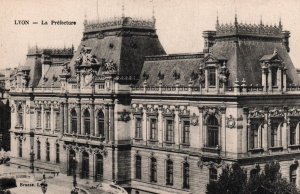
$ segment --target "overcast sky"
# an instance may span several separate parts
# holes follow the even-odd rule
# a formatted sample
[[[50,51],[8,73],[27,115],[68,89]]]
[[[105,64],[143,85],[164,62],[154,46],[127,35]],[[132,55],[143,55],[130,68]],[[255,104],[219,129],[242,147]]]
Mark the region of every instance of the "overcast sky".
[[[153,0],[153,4],[150,0],[98,0],[98,13],[100,19],[122,16],[122,3],[125,7],[125,16],[148,18],[152,18],[152,8],[154,4],[157,32],[160,40],[167,53],[176,53],[201,52],[203,47],[202,31],[207,30],[214,30],[215,26],[216,18],[218,12],[220,23],[228,23],[233,22],[235,9],[237,10],[238,18],[238,22],[254,23],[258,24],[262,15],[263,22],[270,25],[278,24],[280,16],[281,17],[284,30],[291,30],[290,46],[291,50],[290,55],[296,67],[300,68],[300,49],[300,0],[294,0],[216,0],[212,1],[208,0]],[[76,49],[80,42],[82,35],[84,16],[86,12],[87,19],[97,19],[97,0],[50,0],[46,1],[36,0],[0,0],[0,43],[1,47],[0,60],[0,68],[13,67],[24,64],[28,46],[32,46],[37,45],[41,47],[61,47],[74,45]],[[50,21],[50,20],[77,21],[76,26],[52,26],[32,25],[33,21],[41,22],[41,20]],[[15,20],[29,20],[31,25],[15,25]]]

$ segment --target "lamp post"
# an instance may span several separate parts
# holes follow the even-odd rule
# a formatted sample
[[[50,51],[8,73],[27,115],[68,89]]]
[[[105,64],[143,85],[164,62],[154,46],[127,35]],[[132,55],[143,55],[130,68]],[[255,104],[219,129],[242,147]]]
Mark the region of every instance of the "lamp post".
[[[43,193],[44,194],[46,193],[48,184],[46,182],[45,178],[45,174],[43,174],[43,180],[41,184],[39,185],[41,185],[41,189]]]
[[[35,155],[33,150],[33,146],[32,145],[30,152],[30,165],[31,173],[34,173],[34,157]]]
[[[75,158],[74,156],[71,162],[72,166],[73,178],[73,189],[71,190],[71,194],[78,194],[79,190],[77,187],[76,174],[77,162]]]

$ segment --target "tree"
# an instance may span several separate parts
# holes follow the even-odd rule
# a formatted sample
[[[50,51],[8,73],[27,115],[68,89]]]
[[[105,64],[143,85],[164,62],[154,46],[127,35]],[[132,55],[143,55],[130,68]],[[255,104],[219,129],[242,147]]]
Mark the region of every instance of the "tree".
[[[280,170],[280,166],[278,162],[271,162],[266,164],[262,173],[259,166],[258,166],[250,172],[250,176],[248,179],[246,171],[241,168],[239,164],[233,163],[231,167],[227,165],[223,170],[217,181],[212,181],[207,185],[206,192],[208,194],[262,194],[260,193],[269,194],[298,194],[299,192],[294,184],[290,183],[286,179],[282,177]]]

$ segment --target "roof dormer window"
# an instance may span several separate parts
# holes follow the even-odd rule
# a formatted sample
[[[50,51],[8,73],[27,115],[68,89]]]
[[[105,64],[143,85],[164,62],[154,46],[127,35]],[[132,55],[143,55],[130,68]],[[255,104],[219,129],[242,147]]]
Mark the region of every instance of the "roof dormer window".
[[[214,67],[209,67],[208,70],[208,81],[209,87],[215,87],[216,85],[216,68]]]

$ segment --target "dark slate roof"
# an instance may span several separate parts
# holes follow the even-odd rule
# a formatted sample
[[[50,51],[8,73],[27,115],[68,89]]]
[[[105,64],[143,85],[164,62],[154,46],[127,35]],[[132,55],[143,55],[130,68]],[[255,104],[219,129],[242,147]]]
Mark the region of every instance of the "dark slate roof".
[[[89,37],[82,40],[69,65],[71,69],[71,74],[74,75],[75,73],[74,69],[75,63],[76,58],[78,58],[81,49],[85,46],[91,48],[91,54],[96,56],[99,62],[103,59],[110,60],[118,65],[118,75],[139,75],[144,61],[144,57],[150,55],[155,55],[166,54],[158,38],[152,35],[148,35],[148,32],[137,32],[130,35],[117,35],[117,33],[111,35],[107,35],[102,38],[93,37]],[[113,30],[119,31],[122,29],[114,29]]]
[[[271,55],[276,47],[278,54],[285,64],[287,71],[287,79],[288,83],[292,83],[299,84],[300,82],[295,69],[287,51],[284,45],[279,41],[269,40],[247,39],[239,39],[237,44],[233,41],[227,40],[219,40],[213,45],[212,50],[213,55],[219,55],[223,56],[228,59],[227,66],[230,72],[229,81],[229,85],[233,86],[235,80],[237,79],[240,81],[242,81],[244,77],[247,85],[253,84],[254,85],[258,84],[261,85],[261,80],[262,78],[260,60],[264,55]]]
[[[50,66],[50,67],[47,72],[46,72],[44,76],[46,79],[41,78],[37,87],[42,87],[44,82],[44,87],[49,87],[47,88],[54,87],[61,87],[61,85],[59,81],[59,75],[61,74],[63,67],[64,66],[60,66],[56,65],[58,66]],[[53,86],[52,84],[53,82]]]
[[[159,85],[159,74],[165,77],[161,80],[163,86],[175,86],[177,82],[181,86],[188,86],[190,80],[193,76],[191,75],[198,73],[199,69],[199,65],[203,59],[204,55],[201,53],[197,53],[193,54],[175,54],[171,55],[159,56],[147,57],[142,69],[141,73],[140,78],[136,86],[142,87],[145,80],[147,79],[147,83],[150,87]],[[174,76],[174,72],[180,74],[180,78],[176,80]],[[199,82],[197,78],[193,83],[194,86],[199,86]]]
[[[38,84],[41,77],[42,70],[41,59],[42,58],[37,58],[33,56],[27,56],[27,58],[24,66],[30,67],[29,78],[30,76],[29,82],[29,86],[36,87]]]

